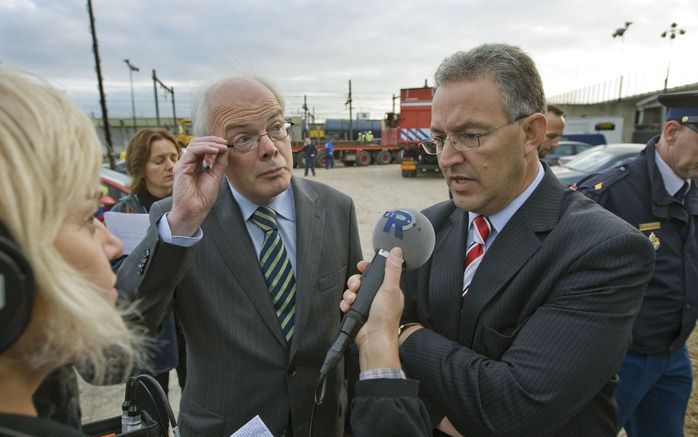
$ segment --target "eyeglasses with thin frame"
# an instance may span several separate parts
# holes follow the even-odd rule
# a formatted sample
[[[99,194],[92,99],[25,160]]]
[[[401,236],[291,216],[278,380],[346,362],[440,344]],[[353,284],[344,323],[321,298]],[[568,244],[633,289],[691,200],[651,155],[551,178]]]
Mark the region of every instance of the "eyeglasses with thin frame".
[[[439,136],[427,139],[419,143],[425,152],[430,155],[436,155],[441,153],[447,139],[457,151],[466,152],[480,147],[481,143],[481,138],[491,134],[496,131],[502,128],[518,122],[530,116],[530,114],[517,117],[515,120],[496,127],[486,132],[477,134],[465,132],[457,133],[450,136]]]
[[[232,139],[233,140],[226,145],[234,152],[238,154],[244,154],[249,152],[258,148],[261,142],[261,138],[266,135],[274,142],[281,141],[289,136],[289,130],[294,124],[288,121],[274,123],[265,133],[258,135],[241,134]]]
[[[698,123],[684,123],[683,125],[687,127],[697,133],[698,133]]]

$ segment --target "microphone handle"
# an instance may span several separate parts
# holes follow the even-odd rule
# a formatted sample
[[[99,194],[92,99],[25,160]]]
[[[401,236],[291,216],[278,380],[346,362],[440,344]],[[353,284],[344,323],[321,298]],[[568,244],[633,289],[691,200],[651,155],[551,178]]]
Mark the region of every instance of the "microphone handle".
[[[370,264],[361,276],[361,285],[355,301],[352,305],[349,311],[345,315],[340,329],[353,339],[364,324],[368,318],[371,306],[377,292],[383,282],[386,262],[390,252],[380,249],[376,254]]]
[[[321,375],[326,376],[344,354],[349,344],[355,337],[360,329],[365,323],[368,317],[371,305],[380,286],[383,281],[386,262],[389,252],[381,249],[376,254],[367,268],[361,275],[361,285],[356,300],[349,311],[346,313],[341,322],[340,331],[330,350],[327,353],[323,364],[320,371]]]

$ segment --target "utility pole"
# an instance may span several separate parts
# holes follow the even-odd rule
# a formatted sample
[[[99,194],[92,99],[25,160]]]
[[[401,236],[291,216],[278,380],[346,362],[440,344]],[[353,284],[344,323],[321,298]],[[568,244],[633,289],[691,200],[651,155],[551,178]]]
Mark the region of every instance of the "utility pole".
[[[111,169],[115,169],[115,162],[112,141],[109,126],[109,122],[107,110],[106,99],[103,87],[103,81],[101,71],[101,63],[99,55],[98,44],[96,34],[92,5],[91,0],[87,0],[87,7],[90,21],[90,25],[93,45],[93,51],[95,59],[95,69],[97,73],[98,83],[98,88],[100,96],[100,103],[102,112],[103,124],[107,153],[107,157],[109,161],[109,165]]]
[[[308,114],[307,97],[308,96],[304,95],[304,103],[302,107],[304,116],[303,121],[304,119],[304,123],[303,136],[305,139],[308,135],[309,128],[308,121]]]
[[[139,68],[134,65],[130,63],[129,58],[123,60],[129,69],[130,88],[131,96],[132,116],[134,132],[136,129],[136,122],[135,107],[135,103],[133,87],[132,75],[134,71],[139,72]]]
[[[351,80],[348,81],[349,87],[347,101],[345,102],[345,106],[349,105],[349,140],[353,140],[352,114],[352,99]]]
[[[159,107],[157,91],[157,81],[156,72],[154,68],[152,71],[152,75],[154,91],[155,110],[156,112],[156,124],[159,128],[160,126]]]
[[[392,112],[395,113],[395,103],[396,101],[399,97],[394,94],[393,93],[392,100]]]
[[[622,97],[623,77],[623,61],[624,39],[624,34],[628,29],[632,22],[626,21],[624,27],[616,29],[616,31],[611,35],[614,39],[618,37],[621,39],[621,53],[620,60],[621,68],[620,77],[619,90],[618,101],[620,101]]]
[[[163,88],[165,92],[170,93],[172,99],[173,121],[173,125],[174,129],[177,129],[176,113],[175,96],[174,87],[168,87],[157,77],[155,69],[153,69],[152,74],[154,90],[155,101],[156,117],[157,125],[160,126],[159,107],[157,95],[157,86],[158,84]]]
[[[677,27],[677,23],[672,23],[669,29],[664,31],[660,36],[663,38],[669,38],[670,44],[668,59],[666,74],[664,84],[664,92],[666,92],[668,87],[668,82],[670,66],[671,56],[673,41],[677,35],[683,35],[687,32],[685,30]]]

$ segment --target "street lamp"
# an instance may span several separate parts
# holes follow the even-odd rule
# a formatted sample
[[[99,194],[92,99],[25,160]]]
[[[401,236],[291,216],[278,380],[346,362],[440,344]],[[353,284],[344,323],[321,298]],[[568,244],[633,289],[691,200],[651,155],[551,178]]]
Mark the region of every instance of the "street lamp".
[[[130,88],[131,96],[132,115],[134,132],[136,129],[135,104],[133,87],[132,76],[133,71],[139,72],[139,68],[130,63],[128,58],[124,60],[129,69]]]
[[[677,23],[672,23],[669,29],[664,31],[660,36],[663,38],[669,38],[670,44],[669,56],[666,73],[664,84],[664,91],[667,92],[669,73],[671,57],[671,53],[673,42],[677,35],[683,35],[687,32],[684,29],[678,28]]]
[[[623,77],[623,59],[624,41],[624,34],[628,29],[632,22],[626,21],[624,27],[618,28],[615,31],[612,35],[612,38],[621,38],[621,50],[620,61],[621,65],[620,72],[620,76],[619,93],[618,100],[621,100],[622,95]]]

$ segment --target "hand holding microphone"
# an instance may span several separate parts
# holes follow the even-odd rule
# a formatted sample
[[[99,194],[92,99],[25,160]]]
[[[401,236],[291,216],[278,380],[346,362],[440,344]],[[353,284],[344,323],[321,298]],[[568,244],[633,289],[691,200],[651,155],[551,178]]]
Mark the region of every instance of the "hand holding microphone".
[[[398,247],[402,250],[402,256],[406,269],[410,270],[418,268],[426,262],[433,251],[435,240],[433,227],[426,217],[418,211],[410,209],[396,209],[383,214],[376,225],[373,235],[373,243],[376,254],[368,267],[364,270],[360,280],[360,292],[355,288],[349,292],[358,291],[356,298],[347,311],[342,321],[339,334],[333,345],[327,354],[321,370],[321,381],[325,377],[343,355],[350,341],[355,338],[357,334],[368,318],[371,306],[382,283],[387,290],[398,288],[399,276],[391,273],[384,284],[384,275],[386,271],[386,263],[391,249]],[[395,258],[399,257],[399,251],[395,251],[390,262],[395,262]],[[356,281],[356,277],[352,277],[351,281]],[[354,287],[359,286],[354,282]]]
[[[404,298],[400,285],[403,261],[401,248],[393,248],[386,260],[384,280],[377,292],[369,311],[369,316],[365,324],[360,329],[355,339],[359,351],[360,367],[362,371],[381,368],[400,368],[397,333],[404,304]],[[348,280],[348,288],[345,292],[339,308],[345,313],[350,309],[356,298],[360,285],[360,275],[356,274]],[[359,268],[362,272],[369,263],[362,261]]]

